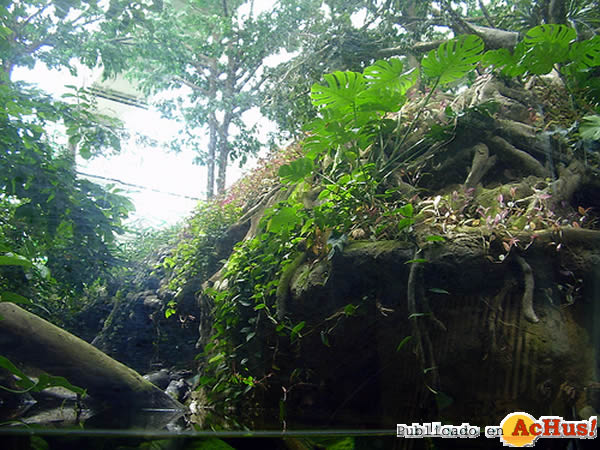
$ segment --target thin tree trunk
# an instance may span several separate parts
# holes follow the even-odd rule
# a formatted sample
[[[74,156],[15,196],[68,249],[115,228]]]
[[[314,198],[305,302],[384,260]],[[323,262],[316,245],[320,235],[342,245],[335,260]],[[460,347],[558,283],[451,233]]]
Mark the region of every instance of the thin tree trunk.
[[[211,111],[209,121],[209,139],[208,148],[207,171],[207,182],[206,193],[207,199],[211,199],[214,195],[215,177],[215,165],[217,141],[217,131],[218,123],[214,112]]]
[[[228,164],[229,152],[229,145],[228,141],[229,133],[229,128],[231,120],[231,113],[226,113],[222,125],[219,130],[219,142],[218,163],[217,186],[217,193],[221,193],[224,192],[226,183],[226,173]]]
[[[209,132],[208,157],[206,162],[207,168],[207,182],[206,195],[208,200],[214,197],[215,177],[215,163],[217,150],[218,134],[218,121],[216,116],[216,112],[213,109],[209,114]],[[217,82],[218,72],[216,62],[213,61],[211,65],[211,77],[209,83],[209,87],[208,96],[211,101],[215,101],[217,97]]]

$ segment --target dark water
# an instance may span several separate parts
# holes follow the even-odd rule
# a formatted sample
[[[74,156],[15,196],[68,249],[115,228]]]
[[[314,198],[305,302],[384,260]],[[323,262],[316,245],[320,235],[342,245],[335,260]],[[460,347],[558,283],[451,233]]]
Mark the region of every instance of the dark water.
[[[340,413],[340,427],[321,428],[308,424],[280,422],[277,418],[278,411],[262,411],[263,424],[272,421],[265,429],[250,429],[237,421],[233,410],[228,413],[208,411],[204,418],[204,424],[219,423],[220,428],[206,424],[204,429],[193,423],[189,411],[147,409],[134,411],[120,410],[108,410],[97,412],[85,409],[81,410],[71,402],[65,402],[62,406],[46,409],[47,405],[37,404],[28,409],[18,421],[6,422],[0,428],[0,450],[31,449],[40,450],[67,449],[121,449],[176,450],[213,449],[329,449],[333,450],[368,449],[447,449],[458,448],[471,449],[504,448],[499,439],[488,439],[482,435],[473,439],[444,439],[440,438],[410,439],[396,437],[396,429],[354,428],[343,428],[343,422],[350,419],[346,414],[352,415],[350,411]],[[535,448],[572,450],[597,448],[597,440],[546,439],[536,442]],[[366,424],[370,418],[360,416],[360,411],[354,421],[364,420]],[[319,415],[318,411],[314,411],[315,422]]]

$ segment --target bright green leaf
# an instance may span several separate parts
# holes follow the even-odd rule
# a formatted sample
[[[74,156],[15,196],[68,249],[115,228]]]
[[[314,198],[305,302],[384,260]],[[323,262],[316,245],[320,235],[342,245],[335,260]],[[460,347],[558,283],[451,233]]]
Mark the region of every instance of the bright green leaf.
[[[365,81],[363,75],[359,73],[350,71],[342,72],[338,71],[323,76],[328,86],[324,86],[316,83],[311,87],[311,97],[314,106],[326,109],[332,109],[336,113],[341,115],[356,108],[356,100],[357,96],[365,87]]]
[[[440,84],[446,84],[458,80],[474,69],[481,58],[484,47],[484,44],[481,38],[475,35],[462,35],[441,44],[437,50],[432,50],[423,58],[422,63],[423,72],[431,78],[438,79]]]
[[[413,205],[409,203],[398,209],[399,213],[406,217],[409,218],[413,217],[414,211]]]
[[[407,218],[405,217],[398,222],[398,230],[401,231],[411,226],[414,222],[414,220],[410,218]]]
[[[292,328],[290,335],[291,339],[293,339],[299,334],[301,330],[305,327],[306,323],[305,321],[302,321],[300,322]]]
[[[219,353],[208,360],[208,363],[211,364],[215,362],[217,362],[223,359],[224,359],[225,355],[224,353]]]
[[[546,43],[555,44],[565,47],[569,46],[572,41],[576,39],[577,35],[574,29],[561,24],[544,24],[532,28],[527,32],[523,40],[526,46],[532,47],[538,44]]]
[[[314,166],[313,162],[310,158],[304,157],[287,164],[280,167],[278,173],[283,182],[288,183],[295,183],[303,179],[312,173]]]
[[[405,337],[404,337],[398,345],[396,349],[397,352],[401,350],[412,338],[412,336],[410,335]]]
[[[377,61],[372,65],[365,68],[363,72],[369,88],[390,90],[401,95],[405,94],[415,83],[418,77],[418,71],[413,69],[403,74],[404,67],[400,59],[394,58],[387,60],[381,60]]]
[[[435,235],[430,235],[426,237],[425,240],[429,242],[441,242],[445,241],[445,238],[443,236]]]
[[[584,117],[580,126],[580,136],[584,139],[596,140],[600,140],[600,115],[589,115]]]
[[[280,233],[285,230],[289,230],[293,229],[296,225],[300,224],[302,220],[297,213],[297,209],[293,207],[282,207],[276,212],[272,215],[268,222],[267,227],[267,231],[274,233]]]
[[[20,255],[9,254],[7,255],[0,255],[0,265],[22,266],[27,267],[32,267],[32,262]]]
[[[30,305],[32,304],[31,300],[27,298],[12,292],[11,292],[4,291],[0,292],[0,301],[9,302],[11,302],[17,304],[25,304]]]

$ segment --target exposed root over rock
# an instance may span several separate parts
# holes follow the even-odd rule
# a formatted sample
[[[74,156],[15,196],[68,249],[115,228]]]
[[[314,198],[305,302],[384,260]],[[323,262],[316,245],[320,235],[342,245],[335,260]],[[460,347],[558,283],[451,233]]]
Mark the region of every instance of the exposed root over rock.
[[[524,290],[522,298],[522,310],[526,319],[533,323],[537,323],[539,319],[535,313],[533,307],[533,301],[534,281],[533,272],[530,266],[523,257],[517,255],[515,258],[523,273],[524,279]]]

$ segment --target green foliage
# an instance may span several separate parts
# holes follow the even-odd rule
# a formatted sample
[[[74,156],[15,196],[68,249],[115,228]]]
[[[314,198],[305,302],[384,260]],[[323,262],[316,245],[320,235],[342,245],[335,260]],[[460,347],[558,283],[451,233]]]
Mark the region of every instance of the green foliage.
[[[529,30],[522,41],[517,45],[512,53],[506,49],[490,50],[483,56],[483,62],[488,65],[493,65],[507,76],[520,76],[525,74],[544,75],[556,69],[566,74],[572,75],[577,71],[600,65],[600,40],[597,36],[592,39],[580,41],[575,41],[576,35],[575,30],[564,25],[550,24],[548,25],[540,25]],[[559,64],[565,64],[565,67],[560,67]]]
[[[421,64],[427,93],[408,123],[390,120],[389,113],[396,113],[407,100],[407,92],[417,81],[418,71],[405,71],[402,59],[376,62],[362,71],[336,71],[324,76],[324,83],[313,84],[310,94],[317,116],[306,126],[307,136],[303,144],[304,153],[296,160],[280,167],[278,173],[288,190],[288,198],[270,208],[264,215],[256,238],[239,244],[226,266],[223,278],[214,289],[206,292],[214,301],[212,341],[204,348],[206,375],[203,385],[220,398],[234,401],[254,387],[277,375],[278,368],[272,367],[273,350],[282,345],[300,346],[305,335],[318,332],[324,346],[330,346],[327,330],[298,317],[298,310],[291,311],[284,305],[289,281],[285,271],[296,262],[335,258],[349,239],[399,239],[411,241],[416,245],[434,246],[445,240],[444,236],[428,235],[418,242],[413,229],[422,219],[421,211],[397,189],[384,189],[386,178],[415,155],[404,145],[435,90],[469,75],[481,60],[496,65],[508,74],[518,75],[543,73],[547,68],[547,51],[555,51],[553,58],[565,66],[589,68],[595,62],[595,43],[572,44],[572,32],[561,26],[545,26],[531,30],[512,53],[508,51],[483,51],[483,41],[477,36],[459,36],[444,43],[424,57]],[[361,313],[358,305],[349,304],[339,311],[339,317],[348,318]],[[580,129],[586,136],[595,136],[596,120],[591,118]],[[487,215],[484,223],[494,226],[503,220]],[[448,290],[432,287],[429,292],[447,296]],[[426,258],[414,258],[405,264],[426,264]],[[477,114],[489,114],[489,105],[471,112]],[[412,337],[406,336],[397,346],[399,352]],[[429,313],[413,313],[410,318],[422,317]],[[465,113],[452,113],[455,118]]]
[[[242,164],[259,150],[261,144],[257,136],[257,126],[248,123],[242,115],[250,109],[259,106],[262,87],[265,80],[260,74],[266,69],[266,58],[277,53],[293,39],[306,9],[305,5],[295,5],[299,8],[284,7],[279,1],[267,10],[257,13],[250,1],[196,3],[185,1],[174,7],[156,9],[141,8],[144,15],[127,25],[125,32],[114,25],[104,30],[104,38],[96,43],[115,62],[114,71],[127,67],[128,76],[135,78],[138,85],[147,93],[170,91],[169,100],[160,101],[158,107],[166,117],[182,119],[185,130],[173,139],[171,147],[177,151],[184,147],[195,149],[197,163],[207,166],[208,173],[206,191],[208,197],[224,192],[228,165],[234,160]]]
[[[584,139],[596,140],[600,140],[600,115],[592,115],[588,116],[585,116],[580,127],[580,136]]]
[[[288,183],[296,183],[300,181],[305,178],[313,172],[314,166],[313,161],[309,158],[303,157],[289,163],[280,167],[278,173],[283,182]]]
[[[484,46],[483,41],[478,36],[472,35],[463,35],[445,42],[441,44],[437,50],[431,50],[421,62],[424,74],[433,79],[438,80],[438,83],[444,85],[460,79],[475,68],[481,58]]]
[[[63,377],[49,375],[45,373],[38,374],[37,381],[31,379],[19,369],[8,359],[0,355],[0,368],[7,370],[16,377],[15,382],[18,388],[17,390],[5,387],[0,385],[0,389],[13,393],[22,394],[29,392],[40,392],[50,387],[62,387],[80,395],[85,395],[85,390],[70,383]]]
[[[354,72],[334,72],[323,77],[329,86],[324,86],[317,84],[313,85],[311,92],[311,96],[314,106],[326,109],[332,109],[342,116],[346,114],[354,114],[357,109],[359,99],[358,94],[364,91],[366,84],[362,74]]]
[[[215,201],[200,203],[180,234],[180,240],[172,255],[165,258],[162,264],[164,268],[171,272],[172,276],[169,286],[172,291],[179,291],[188,281],[195,280],[201,282],[206,280],[217,270],[221,259],[227,256],[218,246],[224,237],[225,232],[240,216],[240,208],[232,204],[220,205]]]
[[[109,278],[111,270],[118,262],[114,255],[115,235],[122,232],[122,222],[132,208],[131,203],[111,188],[107,189],[76,176],[75,153],[91,158],[110,149],[118,151],[123,133],[115,121],[95,113],[93,103],[87,95],[77,90],[65,97],[69,102],[59,101],[23,83],[10,81],[12,69],[19,66],[33,67],[36,61],[42,61],[51,67],[68,66],[88,35],[82,24],[87,20],[98,21],[103,13],[92,1],[77,4],[66,2],[63,9],[51,7],[44,2],[33,1],[10,3],[0,16],[0,41],[2,68],[0,75],[0,104],[5,106],[0,112],[0,242],[32,261],[33,268],[2,267],[0,275],[3,288],[46,304],[48,310],[60,317],[59,310],[76,308],[76,295],[99,278]],[[80,14],[67,20],[60,16],[77,7]],[[59,135],[63,126],[66,136]]]
[[[85,390],[69,383],[64,377],[52,376],[45,373],[38,374],[37,381],[31,379],[4,356],[0,355],[0,369],[4,369],[14,376],[17,389],[10,388],[0,385],[0,389],[13,393],[20,394],[31,392],[40,392],[49,387],[63,387],[72,391],[80,395],[85,395]],[[5,266],[14,266],[32,268],[36,265],[34,262],[20,255],[9,252],[7,254],[0,256],[0,265]],[[18,304],[32,305],[33,303],[28,299],[12,292],[0,290],[0,302],[10,302]],[[0,272],[0,288],[4,287],[4,279]],[[10,249],[1,244],[0,249],[3,252]],[[5,319],[0,315],[0,321]]]
[[[210,291],[214,302],[212,342],[203,350],[209,376],[204,380],[215,396],[233,401],[270,375],[267,362],[272,356],[264,349],[274,347],[277,339],[288,339],[290,343],[299,345],[303,334],[315,332],[305,320],[294,324],[287,315],[284,303],[289,280],[282,274],[305,254],[313,258],[332,258],[343,249],[349,233],[355,231],[374,238],[411,238],[412,226],[417,218],[414,207],[393,190],[380,192],[379,185],[382,174],[379,159],[384,149],[367,150],[390,132],[390,122],[384,115],[398,110],[406,100],[406,92],[417,81],[418,71],[405,72],[401,59],[377,62],[362,72],[336,72],[325,76],[326,85],[316,84],[312,86],[311,97],[320,114],[308,127],[312,135],[303,143],[307,155],[279,168],[279,175],[286,184],[296,183],[288,198],[268,210],[263,216],[258,237],[239,244],[227,264],[224,276],[226,289]],[[458,40],[431,57],[430,73],[436,77],[434,83],[454,81],[474,66],[482,48],[481,40],[473,37]],[[316,203],[308,208],[302,201],[305,193],[311,186],[309,178],[321,187]],[[358,313],[356,305],[347,305],[343,312],[347,318]],[[437,65],[450,64],[453,69],[435,72]],[[322,341],[327,345],[327,335],[321,333]],[[253,381],[249,383],[240,382],[250,376]],[[258,337],[261,343],[259,349],[254,343]]]

